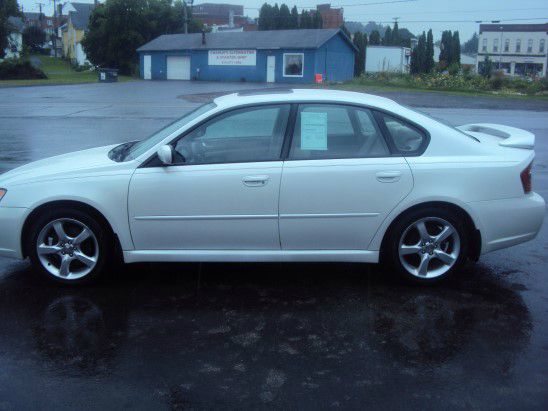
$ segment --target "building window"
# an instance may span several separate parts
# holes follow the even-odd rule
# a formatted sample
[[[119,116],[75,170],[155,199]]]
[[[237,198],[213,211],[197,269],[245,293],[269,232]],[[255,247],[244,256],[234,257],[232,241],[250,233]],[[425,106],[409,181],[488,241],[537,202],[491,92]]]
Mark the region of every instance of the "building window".
[[[485,37],[483,40],[482,48],[482,52],[487,52],[487,40]]]
[[[283,74],[284,77],[303,77],[304,69],[304,53],[283,53],[283,65],[284,69]]]
[[[515,49],[516,53],[522,52],[521,51],[521,39],[517,39],[516,42],[516,47]]]
[[[508,39],[505,40],[504,48],[504,52],[509,52],[509,50],[510,40]]]
[[[541,39],[539,43],[539,53],[544,53],[545,49],[545,39]]]
[[[494,39],[493,46],[493,52],[498,52],[498,39]]]
[[[527,51],[528,53],[532,53],[533,45],[533,41],[534,40],[530,39],[528,41]]]

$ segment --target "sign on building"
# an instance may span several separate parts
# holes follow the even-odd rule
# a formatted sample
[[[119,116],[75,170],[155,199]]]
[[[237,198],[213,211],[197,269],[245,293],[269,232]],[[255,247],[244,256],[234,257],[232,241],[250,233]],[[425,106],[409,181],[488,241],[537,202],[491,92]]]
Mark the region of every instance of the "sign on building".
[[[256,50],[209,50],[208,55],[208,65],[221,66],[256,66]]]

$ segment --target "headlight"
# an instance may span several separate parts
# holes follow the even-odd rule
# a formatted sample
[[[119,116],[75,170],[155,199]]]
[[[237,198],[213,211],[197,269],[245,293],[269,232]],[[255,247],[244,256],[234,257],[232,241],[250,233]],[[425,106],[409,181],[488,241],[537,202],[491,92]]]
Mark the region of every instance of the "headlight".
[[[2,188],[0,188],[0,200],[2,200],[2,199],[7,192],[7,190]]]

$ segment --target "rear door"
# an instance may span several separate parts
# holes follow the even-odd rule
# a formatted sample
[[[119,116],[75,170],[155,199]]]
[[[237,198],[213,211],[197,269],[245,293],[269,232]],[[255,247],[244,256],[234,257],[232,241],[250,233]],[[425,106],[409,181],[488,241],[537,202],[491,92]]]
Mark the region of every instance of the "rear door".
[[[410,168],[403,157],[394,155],[371,111],[364,108],[332,104],[302,104],[298,107],[296,120],[288,157],[284,164],[280,194],[280,239],[283,250],[365,250],[386,215],[411,191],[413,185]]]

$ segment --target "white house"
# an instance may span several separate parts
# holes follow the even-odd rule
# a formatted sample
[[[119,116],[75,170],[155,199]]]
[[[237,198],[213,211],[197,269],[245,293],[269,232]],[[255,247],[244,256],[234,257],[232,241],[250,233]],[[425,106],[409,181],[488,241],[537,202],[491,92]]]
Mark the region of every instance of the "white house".
[[[476,67],[480,71],[487,55],[496,68],[504,71],[510,75],[518,75],[523,76],[532,75],[546,77],[548,29],[548,23],[541,24],[480,24],[480,31]]]
[[[381,72],[409,73],[411,53],[411,49],[406,47],[390,46],[367,46],[366,51],[366,61],[365,72],[372,73]]]
[[[19,17],[10,16],[8,19],[8,23],[12,30],[13,30],[8,37],[8,47],[5,48],[5,58],[19,58],[22,52],[23,44],[22,34],[24,26],[23,20]]]

